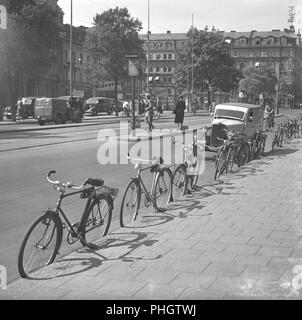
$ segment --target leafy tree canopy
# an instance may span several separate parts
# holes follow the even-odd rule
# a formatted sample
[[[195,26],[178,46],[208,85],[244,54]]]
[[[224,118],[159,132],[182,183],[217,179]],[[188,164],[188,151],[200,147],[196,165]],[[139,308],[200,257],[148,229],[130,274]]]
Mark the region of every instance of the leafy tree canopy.
[[[126,55],[136,54],[142,59],[143,55],[142,42],[139,38],[138,32],[142,29],[142,24],[139,20],[132,17],[130,15],[127,8],[121,8],[117,7],[114,9],[109,9],[101,14],[97,14],[94,19],[94,27],[88,31],[86,42],[87,49],[91,58],[90,63],[86,67],[86,71],[88,71],[96,82],[103,80],[112,80],[117,81],[127,75],[127,65],[128,61]]]
[[[42,74],[45,74],[47,68],[50,64],[54,55],[58,33],[58,10],[46,2],[36,4],[36,2],[31,0],[19,1],[15,0],[1,1],[8,8],[8,29],[0,35],[1,39],[0,53],[1,57],[0,62],[0,66],[3,71],[2,76],[6,78],[11,84],[10,90],[12,95],[17,95],[20,81],[26,82],[30,79],[35,79],[40,78]]]
[[[211,31],[208,31],[208,26],[203,30],[199,30],[196,28],[191,28],[187,34],[189,39],[193,39],[193,54],[194,76],[194,86],[198,86],[204,89],[211,87],[214,89],[220,89],[227,92],[237,87],[241,74],[237,68],[236,69],[235,61],[230,54],[229,44],[224,41],[222,33],[212,27]],[[178,70],[178,84],[186,87],[186,79],[188,71],[188,67],[191,68],[191,63],[192,59],[190,47],[192,42],[189,45],[189,49],[185,56],[182,59],[183,63]]]

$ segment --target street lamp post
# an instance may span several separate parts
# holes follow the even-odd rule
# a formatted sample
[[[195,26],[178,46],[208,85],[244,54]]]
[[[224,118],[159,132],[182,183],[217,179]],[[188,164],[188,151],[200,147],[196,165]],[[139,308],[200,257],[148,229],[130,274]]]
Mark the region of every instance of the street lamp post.
[[[71,4],[70,2],[71,8],[71,13],[70,30],[70,95],[72,101],[73,95],[73,59],[73,0],[71,0]]]
[[[150,0],[148,0],[148,23],[147,40],[147,92],[149,95],[149,77],[150,57]]]

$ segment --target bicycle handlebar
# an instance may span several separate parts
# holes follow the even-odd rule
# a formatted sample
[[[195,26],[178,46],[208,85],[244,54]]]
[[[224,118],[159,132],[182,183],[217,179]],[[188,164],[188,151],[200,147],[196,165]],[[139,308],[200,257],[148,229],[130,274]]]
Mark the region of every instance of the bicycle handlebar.
[[[81,190],[87,183],[87,179],[81,186],[75,186],[72,182],[62,183],[59,181],[54,181],[50,179],[50,176],[56,173],[57,172],[53,170],[48,172],[47,177],[48,182],[49,182],[55,186],[59,186],[64,188],[68,188],[77,190]]]
[[[158,157],[154,160],[153,161],[151,160],[138,159],[136,158],[130,157],[130,155],[128,152],[127,158],[128,160],[132,160],[137,161],[142,164],[143,163],[149,164],[153,165],[159,162],[161,164],[165,163],[164,162],[164,159],[162,157]]]

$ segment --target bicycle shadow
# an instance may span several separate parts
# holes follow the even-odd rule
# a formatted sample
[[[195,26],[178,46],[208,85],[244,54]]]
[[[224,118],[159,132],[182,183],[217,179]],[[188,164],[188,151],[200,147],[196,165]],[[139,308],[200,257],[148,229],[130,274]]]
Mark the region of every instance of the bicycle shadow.
[[[29,278],[26,280],[33,280],[44,281],[70,277],[98,269],[103,266],[105,262],[114,261],[119,261],[127,263],[132,263],[136,261],[147,260],[155,260],[159,259],[163,256],[159,254],[149,258],[141,256],[136,256],[132,255],[134,251],[142,247],[151,247],[159,241],[152,238],[158,235],[157,233],[135,232],[133,231],[125,233],[117,232],[111,234],[96,242],[97,248],[93,250],[85,247],[79,249],[65,257],[61,257],[51,265],[37,271]]]

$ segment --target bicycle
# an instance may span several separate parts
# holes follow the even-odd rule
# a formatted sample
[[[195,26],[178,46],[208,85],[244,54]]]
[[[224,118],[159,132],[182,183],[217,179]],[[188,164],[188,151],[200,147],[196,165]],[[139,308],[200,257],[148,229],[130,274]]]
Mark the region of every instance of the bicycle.
[[[234,164],[235,163],[240,167],[244,165],[248,161],[250,157],[250,147],[247,141],[247,137],[245,133],[234,131],[228,131],[224,129],[226,136],[224,139],[219,137],[216,138],[224,142],[219,149],[217,155],[216,154],[214,180],[219,179],[220,175],[226,172],[226,173],[231,172]]]
[[[184,162],[176,167],[172,175],[171,182],[171,201],[174,201],[180,198],[186,194],[192,192],[189,190],[193,190],[196,188],[199,175],[198,170],[199,170],[199,166],[197,154],[198,150],[198,145],[202,146],[204,149],[205,145],[204,144],[196,141],[189,145],[181,144],[184,151]],[[190,189],[189,188],[189,180],[190,182]]]
[[[112,217],[113,203],[119,191],[118,189],[107,187],[102,179],[87,179],[79,188],[70,182],[64,183],[49,179],[57,171],[49,171],[47,177],[48,182],[52,184],[59,193],[57,204],[55,209],[48,209],[38,218],[34,221],[23,239],[18,256],[18,269],[22,278],[29,278],[31,273],[54,262],[62,243],[63,233],[63,229],[68,229],[66,240],[70,246],[79,240],[83,246],[93,249],[98,247],[91,242],[107,235],[109,229]],[[61,207],[64,198],[79,194],[82,199],[88,199],[80,221],[81,222],[71,223]],[[66,189],[77,190],[66,194]]]
[[[120,224],[122,228],[132,223],[136,220],[140,206],[141,200],[141,194],[145,195],[144,203],[146,207],[152,206],[159,212],[164,212],[166,209],[170,201],[171,178],[172,174],[171,170],[167,167],[161,167],[164,161],[161,157],[153,161],[140,159],[131,158],[128,153],[128,160],[138,161],[134,168],[137,170],[137,175],[131,179],[124,191],[120,211]],[[149,170],[153,175],[152,185],[150,191],[148,191],[141,176],[141,172]],[[152,165],[143,169],[143,163],[150,164]]]

